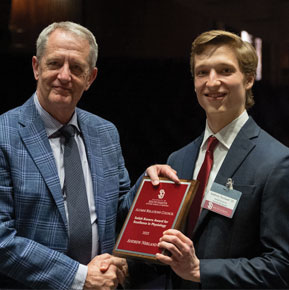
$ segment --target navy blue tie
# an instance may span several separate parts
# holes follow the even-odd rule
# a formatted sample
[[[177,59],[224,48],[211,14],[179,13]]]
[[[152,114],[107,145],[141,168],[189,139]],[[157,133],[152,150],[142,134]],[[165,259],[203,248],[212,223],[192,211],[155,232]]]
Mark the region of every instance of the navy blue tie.
[[[65,137],[64,150],[64,168],[65,172],[64,189],[66,193],[67,206],[69,222],[69,237],[68,256],[83,264],[89,263],[91,259],[92,237],[90,214],[84,178],[81,161],[77,144],[74,138],[76,128],[72,125],[67,125],[60,128],[60,133]]]

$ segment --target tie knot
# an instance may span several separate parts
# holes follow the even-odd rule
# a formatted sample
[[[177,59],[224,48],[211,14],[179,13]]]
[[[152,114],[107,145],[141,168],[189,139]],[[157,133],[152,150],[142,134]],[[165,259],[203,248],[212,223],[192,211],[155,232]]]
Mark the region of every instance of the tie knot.
[[[208,138],[207,151],[212,152],[213,152],[218,143],[219,142],[217,138],[213,136],[211,136]]]
[[[75,130],[76,128],[72,125],[65,125],[59,130],[60,132],[65,138],[67,141],[71,136],[72,138],[75,134]]]

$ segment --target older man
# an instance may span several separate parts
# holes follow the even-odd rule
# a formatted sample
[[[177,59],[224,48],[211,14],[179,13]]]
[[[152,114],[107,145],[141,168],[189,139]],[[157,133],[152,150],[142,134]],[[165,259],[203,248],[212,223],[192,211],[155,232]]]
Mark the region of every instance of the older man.
[[[34,76],[37,81],[37,92],[23,105],[0,116],[0,274],[0,288],[73,289],[112,289],[124,281],[127,270],[126,260],[110,256],[115,240],[116,217],[119,210],[120,217],[125,216],[134,196],[129,190],[130,182],[121,151],[118,133],[113,124],[101,118],[76,107],[84,91],[88,90],[96,77],[97,44],[92,33],[80,25],[70,22],[52,23],[41,32],[37,41],[37,53],[32,60]],[[147,171],[154,178],[163,173],[175,175],[168,167],[154,166]]]

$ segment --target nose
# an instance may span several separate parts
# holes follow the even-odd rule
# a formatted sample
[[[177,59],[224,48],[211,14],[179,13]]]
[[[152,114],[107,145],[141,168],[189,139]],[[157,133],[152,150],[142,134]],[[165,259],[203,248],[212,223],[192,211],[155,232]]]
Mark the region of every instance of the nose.
[[[58,75],[58,79],[63,82],[69,82],[71,79],[71,72],[69,66],[69,64],[68,63],[64,63],[62,67],[60,69]]]
[[[218,86],[220,86],[221,82],[216,71],[215,70],[211,70],[208,76],[207,83],[206,82],[207,87],[211,88],[212,86],[212,88]]]

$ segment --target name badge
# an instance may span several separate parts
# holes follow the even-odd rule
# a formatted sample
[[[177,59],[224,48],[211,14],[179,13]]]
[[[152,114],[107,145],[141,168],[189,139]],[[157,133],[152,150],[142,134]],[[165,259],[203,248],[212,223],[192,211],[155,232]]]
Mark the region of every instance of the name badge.
[[[215,182],[208,193],[205,197],[202,203],[202,207],[209,210],[232,219],[240,199],[242,192],[233,189],[233,183],[232,179],[228,179],[227,185],[221,185]]]

